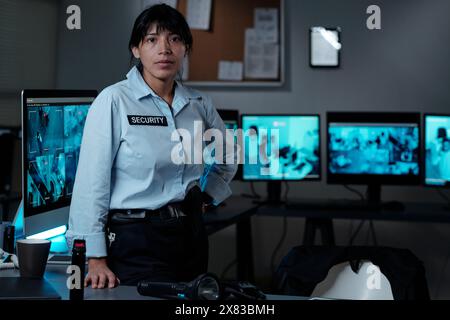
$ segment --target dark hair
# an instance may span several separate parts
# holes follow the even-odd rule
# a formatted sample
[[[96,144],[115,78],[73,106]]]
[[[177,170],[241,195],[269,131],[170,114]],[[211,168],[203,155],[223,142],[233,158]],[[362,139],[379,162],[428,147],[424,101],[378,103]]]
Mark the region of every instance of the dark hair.
[[[154,5],[142,12],[136,19],[133,28],[129,43],[129,50],[131,53],[131,61],[133,61],[132,47],[138,47],[147,34],[149,28],[152,24],[156,24],[157,32],[161,30],[166,30],[179,35],[186,48],[187,55],[192,51],[193,39],[190,29],[183,15],[175,9],[165,4],[157,4],[159,5]]]

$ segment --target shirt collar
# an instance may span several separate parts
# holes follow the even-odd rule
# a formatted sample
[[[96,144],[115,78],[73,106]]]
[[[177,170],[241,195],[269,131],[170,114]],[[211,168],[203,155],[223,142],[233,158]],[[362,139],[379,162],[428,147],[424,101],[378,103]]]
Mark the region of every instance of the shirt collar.
[[[190,100],[201,100],[202,98],[200,94],[195,91],[191,90],[184,86],[182,84],[180,81],[176,81],[174,97],[172,105],[174,115],[176,115],[187,105],[188,105]]]
[[[128,73],[126,76],[128,80],[128,84],[133,93],[135,98],[139,100],[150,95],[154,97],[158,97],[158,96],[145,81],[135,65]],[[173,104],[181,102],[183,106],[187,104],[188,100],[186,99],[198,99],[202,97],[183,86],[179,81],[176,81],[175,92]]]

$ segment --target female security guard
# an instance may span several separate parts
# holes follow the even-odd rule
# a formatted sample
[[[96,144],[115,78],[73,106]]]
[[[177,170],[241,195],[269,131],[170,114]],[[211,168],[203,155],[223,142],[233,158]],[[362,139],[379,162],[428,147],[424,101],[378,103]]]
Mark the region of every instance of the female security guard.
[[[167,281],[189,281],[207,270],[208,244],[201,218],[203,203],[213,201],[216,205],[232,194],[228,185],[236,171],[236,165],[227,159],[221,164],[215,164],[205,175],[203,164],[178,163],[172,159],[175,150],[189,152],[186,146],[194,146],[194,139],[201,139],[204,131],[198,132],[194,122],[200,121],[204,130],[211,128],[217,129],[225,135],[225,126],[208,97],[175,81],[182,66],[183,59],[191,50],[193,41],[190,30],[183,16],[176,10],[162,3],[143,11],[136,19],[129,44],[130,52],[140,62],[127,73],[127,79],[104,89],[92,104],[86,120],[70,211],[69,228],[67,235],[69,248],[75,239],[85,239],[89,268],[85,283],[95,288],[113,287],[120,283],[135,286],[140,280]],[[194,137],[179,136],[177,129],[183,129]]]

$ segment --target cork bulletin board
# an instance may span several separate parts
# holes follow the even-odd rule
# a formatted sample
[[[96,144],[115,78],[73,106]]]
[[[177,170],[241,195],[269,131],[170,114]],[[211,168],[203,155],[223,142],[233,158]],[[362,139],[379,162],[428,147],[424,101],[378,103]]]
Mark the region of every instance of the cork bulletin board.
[[[192,30],[194,41],[193,50],[189,59],[189,66],[187,84],[191,85],[206,86],[282,86],[284,79],[284,5],[283,0],[212,0],[211,17],[209,30]],[[254,16],[255,8],[274,8],[278,9],[278,42],[279,46],[278,61],[278,74],[276,78],[268,79],[246,78],[244,73],[243,80],[219,80],[218,78],[220,61],[238,61],[244,63],[245,55],[245,37],[246,29],[254,28]],[[187,6],[187,0],[178,0],[178,10],[186,16]]]

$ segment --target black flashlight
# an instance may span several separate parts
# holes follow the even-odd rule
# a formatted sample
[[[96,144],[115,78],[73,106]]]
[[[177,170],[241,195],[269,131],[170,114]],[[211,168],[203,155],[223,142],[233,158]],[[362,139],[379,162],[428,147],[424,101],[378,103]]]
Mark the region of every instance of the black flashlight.
[[[207,273],[201,275],[192,281],[190,282],[173,283],[165,282],[142,281],[138,283],[137,289],[140,294],[146,296],[152,296],[162,298],[170,299],[193,300],[219,300],[221,297],[221,289],[219,280],[213,273]]]

